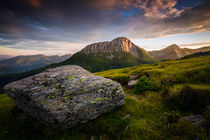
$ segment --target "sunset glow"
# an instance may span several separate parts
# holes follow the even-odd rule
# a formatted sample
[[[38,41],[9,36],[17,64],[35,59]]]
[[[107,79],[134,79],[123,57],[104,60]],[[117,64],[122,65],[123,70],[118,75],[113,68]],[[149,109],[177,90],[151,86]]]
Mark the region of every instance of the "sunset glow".
[[[48,55],[59,54],[74,53],[80,50],[90,43],[102,41],[109,41],[120,36],[125,36],[133,41],[137,45],[147,50],[156,50],[161,49],[172,44],[176,44],[182,47],[187,47],[191,48],[196,47],[201,47],[210,45],[210,5],[208,1],[202,0],[117,0],[108,0],[104,1],[98,0],[42,0],[26,0],[18,1],[9,0],[1,2],[0,9],[0,54],[20,55],[23,54],[44,54]]]

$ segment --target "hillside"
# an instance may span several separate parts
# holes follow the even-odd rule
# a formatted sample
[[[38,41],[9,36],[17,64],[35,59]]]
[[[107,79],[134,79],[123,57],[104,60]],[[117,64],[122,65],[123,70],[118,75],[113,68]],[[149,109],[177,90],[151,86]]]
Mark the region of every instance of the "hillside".
[[[12,57],[14,58],[7,59],[0,61],[0,74],[13,73],[23,72],[27,71],[41,67],[48,65],[48,64],[61,62],[67,59],[72,55],[68,54],[66,55],[60,56],[54,55],[54,56],[36,55],[22,56]]]
[[[102,115],[98,118],[85,124],[79,125],[67,130],[57,130],[42,124],[21,111],[14,104],[10,98],[5,94],[0,95],[0,132],[1,130],[0,137],[2,140],[11,139],[89,139],[104,139],[102,140],[116,139],[149,140],[147,139],[159,140],[157,139],[166,140],[170,139],[175,140],[179,139],[188,140],[195,139],[206,140],[210,139],[210,134],[207,128],[202,130],[188,122],[180,119],[182,117],[197,114],[204,115],[206,119],[210,118],[210,110],[208,109],[210,94],[210,75],[209,71],[210,67],[210,56],[199,57],[181,60],[166,61],[153,64],[149,64],[121,69],[116,69],[94,73],[99,76],[106,77],[118,81],[123,85],[126,96],[126,100],[125,105],[115,109],[109,113]],[[131,75],[136,75],[139,77],[145,76],[158,87],[152,91],[148,89],[142,92],[136,92],[136,88],[132,89],[127,89],[127,83]]]
[[[0,61],[3,60],[8,59],[13,57],[15,56],[7,55],[0,55]]]
[[[161,61],[162,60],[171,60],[178,59],[187,55],[188,55],[199,52],[203,52],[210,51],[210,47],[204,47],[196,49],[182,48],[181,49],[178,45],[174,44],[172,45],[167,47],[161,50],[150,51],[149,54],[153,56],[155,58]]]
[[[193,58],[197,57],[206,56],[210,55],[210,51],[206,51],[208,52],[202,52],[194,53],[190,55],[185,56],[180,59],[183,59]]]
[[[95,72],[103,70],[121,68],[133,66],[141,64],[153,63],[156,62],[154,58],[145,51],[144,49],[140,48],[134,44],[128,39],[124,37],[120,37],[115,39],[110,42],[102,42],[91,44],[87,46],[83,49],[77,53],[72,56],[72,57],[61,63],[59,64],[62,65],[73,64],[81,66],[91,71],[91,72]]]

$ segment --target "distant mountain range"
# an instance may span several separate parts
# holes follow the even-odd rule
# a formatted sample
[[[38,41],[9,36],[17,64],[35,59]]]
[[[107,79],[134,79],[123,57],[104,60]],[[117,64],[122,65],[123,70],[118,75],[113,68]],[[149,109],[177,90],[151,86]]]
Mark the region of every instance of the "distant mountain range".
[[[208,52],[199,52],[188,55],[181,58],[182,59],[187,59],[192,58],[205,56],[209,56],[210,55],[210,51],[206,51]]]
[[[72,56],[69,54],[62,56],[56,56],[58,55],[51,56],[39,55],[19,56],[8,59],[6,59],[12,56],[0,55],[0,59],[4,59],[0,61],[0,74],[13,73],[17,73],[29,71],[35,69],[51,64],[53,65],[49,66],[49,67],[65,65],[72,64],[81,66],[86,69],[92,72],[96,72],[104,70],[129,67],[134,66],[141,64],[147,64],[156,62],[164,60],[170,60],[179,59],[185,56],[195,53],[210,51],[210,47],[204,47],[197,49],[180,48],[178,45],[174,44],[161,50],[150,51],[148,52],[142,48],[139,47],[133,43],[126,37],[119,37],[109,42],[109,41],[90,44],[80,51],[76,53]],[[58,63],[54,64],[51,63]]]
[[[8,59],[13,57],[15,56],[7,55],[0,55],[0,61],[3,60]]]
[[[138,65],[143,64],[147,64],[156,62],[164,60],[170,60],[179,59],[183,57],[194,53],[210,51],[210,47],[204,47],[197,49],[180,48],[178,45],[174,44],[161,50],[150,51],[148,52],[142,48],[139,47],[133,43],[126,37],[119,37],[110,41],[95,43],[88,45],[83,49],[72,56],[69,54],[62,56],[56,56],[58,55],[50,56],[41,55],[19,56],[8,59],[4,58],[10,57],[12,56],[2,56],[3,60],[0,61],[0,74],[13,73],[17,73],[24,72],[39,68],[53,63],[57,63],[50,66],[58,66],[72,64],[81,66],[86,69],[92,72],[96,72],[104,70],[112,69],[129,67]]]
[[[174,44],[170,46],[161,50],[149,51],[149,54],[153,56],[155,58],[160,61],[163,60],[171,60],[178,59],[183,57],[194,53],[203,52],[210,51],[210,46],[206,47],[199,48],[197,49],[182,48],[181,49],[178,45]]]
[[[129,67],[138,65],[143,64],[153,63],[157,62],[161,60],[172,59],[178,59],[186,56],[182,59],[188,58],[186,55],[196,53],[196,54],[189,56],[189,58],[209,55],[209,53],[210,47],[205,47],[197,49],[193,49],[181,48],[175,44],[168,47],[164,49],[157,51],[152,51],[148,52],[141,48],[137,46],[128,39],[124,37],[120,37],[108,42],[102,42],[91,44],[85,47],[85,48],[71,56],[72,55],[56,56],[46,56],[42,55],[28,56],[19,56],[9,59],[0,61],[0,73],[14,73],[12,74],[8,74],[0,75],[0,93],[2,92],[1,89],[7,83],[21,79],[41,72],[48,68],[52,68],[64,65],[72,64],[81,66],[86,69],[92,72],[102,71],[104,70]],[[207,52],[205,53],[198,53],[200,52]]]
[[[148,52],[141,48],[137,46],[128,39],[124,37],[120,37],[115,39],[110,42],[102,42],[91,44],[87,46],[83,49],[80,51],[76,53],[70,58],[65,61],[60,63],[60,65],[63,65],[72,64],[81,66],[88,70],[92,71],[90,72],[95,72],[110,69],[121,68],[139,65],[140,64],[145,64],[157,62],[156,61]]]
[[[61,56],[54,55],[54,56],[37,55],[19,56],[14,57],[9,59],[1,60],[0,63],[0,74],[11,73],[17,73],[21,72],[30,71],[30,70],[45,66],[52,63],[58,63],[63,61],[69,58],[70,58],[71,55],[69,54]]]

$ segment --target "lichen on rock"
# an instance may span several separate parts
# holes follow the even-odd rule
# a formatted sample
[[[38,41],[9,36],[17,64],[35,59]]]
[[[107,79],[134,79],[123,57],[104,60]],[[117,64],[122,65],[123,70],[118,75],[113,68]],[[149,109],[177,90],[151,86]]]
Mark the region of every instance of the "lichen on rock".
[[[78,66],[74,65],[65,66],[49,69],[41,73],[9,84],[4,87],[4,89],[9,96],[9,97],[13,99],[17,106],[27,112],[33,117],[39,120],[45,124],[50,125],[53,127],[69,128],[80,123],[84,123],[90,120],[97,118],[100,114],[108,112],[124,103],[124,93],[122,88],[120,84],[112,80],[97,76]]]

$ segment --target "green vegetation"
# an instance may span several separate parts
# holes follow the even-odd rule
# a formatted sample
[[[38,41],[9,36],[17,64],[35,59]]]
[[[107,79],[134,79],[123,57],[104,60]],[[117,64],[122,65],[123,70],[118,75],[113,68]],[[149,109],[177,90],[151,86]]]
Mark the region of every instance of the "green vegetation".
[[[87,54],[82,52],[79,52],[75,54],[70,58],[58,65],[66,65],[71,64],[78,65],[92,72],[96,72],[104,70],[112,69],[129,67],[138,65],[140,64],[151,63],[156,62],[152,59],[147,57],[149,56],[142,54],[139,55],[143,57],[142,58],[138,58],[129,53],[125,52],[121,52],[103,53],[91,53]]]
[[[185,83],[192,84],[209,84],[210,82],[210,71],[209,73],[210,67],[210,56],[204,56],[206,57],[201,57],[182,60],[178,60],[166,61],[153,64],[146,64],[139,66],[132,67],[121,69],[115,69],[96,73],[96,75],[99,75],[108,78],[113,79],[123,84],[127,83],[130,75],[139,75],[139,77],[144,76],[144,75],[154,82],[154,83],[159,89],[166,88],[166,86],[171,86],[177,84]]]
[[[205,111],[204,114],[205,119],[206,117],[207,123],[207,129],[210,130],[210,106],[208,106]]]
[[[110,54],[111,53],[93,53],[87,54],[80,52],[79,52],[75,54],[70,58],[65,61],[64,62],[51,64],[44,67],[21,73],[17,73],[11,74],[0,75],[0,93],[3,93],[2,89],[4,85],[5,85],[11,82],[27,77],[41,72],[49,68],[52,68],[64,65],[78,65],[92,72],[96,72],[104,70],[112,69],[129,67],[147,63],[153,63],[156,61],[148,55],[140,51],[138,53],[140,57],[140,58],[135,57],[135,56],[130,53],[124,52],[114,52]]]
[[[43,125],[17,108],[12,101],[8,98],[6,94],[0,95],[0,139],[64,139],[100,139],[104,140],[111,139],[129,139],[133,140],[144,139],[160,140],[169,139],[176,140],[181,139],[188,140],[195,139],[206,140],[210,139],[210,133],[209,129],[200,129],[185,121],[178,119],[181,117],[196,114],[198,113],[204,115],[209,123],[210,113],[209,109],[210,85],[210,56],[201,57],[181,60],[167,61],[154,64],[147,64],[128,68],[111,70],[95,73],[96,75],[110,78],[119,82],[123,85],[126,95],[125,104],[122,106],[115,109],[109,113],[102,115],[98,118],[87,123],[79,125],[67,130],[57,130]],[[148,91],[149,88],[143,90],[143,94],[136,94],[134,89],[127,89],[127,84],[130,75],[137,75],[140,77],[147,77],[145,82],[151,81],[158,88],[154,91]],[[170,100],[170,105],[168,104]]]
[[[183,111],[184,112],[190,112],[201,113],[205,110],[208,105],[210,105],[210,92],[209,90],[197,89],[193,88],[189,86],[184,86],[178,90],[174,93],[174,91],[173,89],[171,94],[169,91],[168,95],[169,94],[167,98],[166,96],[166,103],[170,108]]]
[[[200,52],[189,55],[183,57],[180,59],[187,59],[197,57],[203,56],[207,56],[210,55],[210,51],[206,51],[208,52]]]
[[[156,89],[155,84],[145,76],[141,76],[143,77],[139,78],[139,81],[138,79],[136,86],[135,84],[135,89],[137,94],[145,91],[152,91]]]

